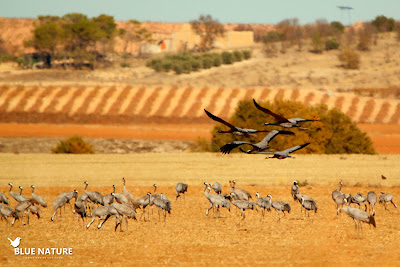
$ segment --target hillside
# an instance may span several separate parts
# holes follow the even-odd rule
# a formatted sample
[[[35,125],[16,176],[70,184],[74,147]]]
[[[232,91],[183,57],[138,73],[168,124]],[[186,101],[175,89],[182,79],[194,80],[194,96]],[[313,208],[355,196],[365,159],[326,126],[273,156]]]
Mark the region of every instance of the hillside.
[[[252,47],[253,59],[189,74],[158,73],[144,66],[147,59],[139,58],[131,58],[131,68],[121,68],[117,62],[110,68],[91,71],[39,70],[21,70],[14,64],[0,64],[0,123],[31,123],[47,123],[49,128],[55,125],[79,124],[101,125],[105,137],[168,140],[195,140],[198,136],[209,137],[209,133],[214,123],[204,116],[203,108],[207,108],[216,115],[227,118],[232,114],[238,101],[245,98],[252,98],[272,101],[277,98],[291,99],[311,105],[323,103],[339,109],[351,117],[365,131],[371,136],[378,151],[384,153],[400,152],[400,102],[399,98],[400,78],[400,44],[394,33],[379,34],[376,44],[372,45],[370,51],[360,52],[361,66],[359,70],[346,70],[341,68],[337,56],[339,51],[331,51],[320,54],[309,53],[310,43],[306,43],[301,52],[294,47],[289,48],[284,54],[279,53],[272,57],[265,57],[259,44]],[[159,32],[167,32],[179,28],[179,25],[164,25],[160,23],[149,23]],[[99,138],[99,134],[90,133],[81,129],[82,134],[87,133],[90,137]],[[27,21],[16,20],[14,25],[25,25],[27,31]],[[62,136],[71,131],[59,130],[57,135]],[[46,130],[42,133],[36,132],[36,136],[46,136]],[[121,134],[120,127],[131,135]],[[4,132],[0,135],[10,137],[10,132]],[[10,34],[14,31],[9,30],[1,32]],[[20,32],[17,39],[21,40],[23,34]],[[15,135],[20,136],[19,130],[15,129]],[[25,131],[23,136],[30,136]]]

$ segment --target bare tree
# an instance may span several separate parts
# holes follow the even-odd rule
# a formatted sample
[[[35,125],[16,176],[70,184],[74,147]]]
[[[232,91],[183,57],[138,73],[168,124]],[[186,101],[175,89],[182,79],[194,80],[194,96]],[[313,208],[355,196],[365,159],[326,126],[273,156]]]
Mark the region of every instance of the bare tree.
[[[198,20],[194,20],[190,22],[192,29],[196,34],[200,36],[201,41],[199,46],[202,51],[205,51],[210,49],[213,45],[215,41],[218,36],[223,36],[225,31],[223,25],[216,20],[215,20],[210,16],[212,15],[201,15]]]

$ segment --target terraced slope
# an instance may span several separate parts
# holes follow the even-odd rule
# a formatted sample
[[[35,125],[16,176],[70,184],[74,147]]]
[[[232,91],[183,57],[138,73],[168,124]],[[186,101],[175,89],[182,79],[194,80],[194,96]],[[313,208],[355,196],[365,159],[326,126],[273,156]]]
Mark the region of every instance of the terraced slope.
[[[335,107],[350,116],[355,123],[400,124],[400,101],[396,99],[382,99],[367,97],[362,97],[347,93],[327,93],[323,91],[270,89],[264,88],[186,88],[150,86],[133,86],[89,87],[85,86],[41,87],[15,86],[1,85],[0,90],[0,122],[61,123],[97,123],[101,124],[122,123],[170,122],[199,123],[208,121],[203,111],[204,107],[218,116],[226,118],[233,114],[238,101],[247,98],[253,98],[259,101],[272,101],[277,98],[288,99],[302,102],[308,105],[323,103],[331,108]]]

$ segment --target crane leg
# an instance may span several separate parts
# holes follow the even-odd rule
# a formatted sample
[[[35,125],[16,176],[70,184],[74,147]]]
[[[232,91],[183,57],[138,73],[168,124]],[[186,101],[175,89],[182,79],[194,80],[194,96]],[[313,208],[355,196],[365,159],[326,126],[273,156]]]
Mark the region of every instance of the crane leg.
[[[394,206],[396,209],[397,207],[397,206],[393,201],[392,199],[391,202]]]
[[[211,209],[212,207],[213,209],[213,204],[210,203],[210,207],[206,210],[206,214],[208,217],[209,212]]]

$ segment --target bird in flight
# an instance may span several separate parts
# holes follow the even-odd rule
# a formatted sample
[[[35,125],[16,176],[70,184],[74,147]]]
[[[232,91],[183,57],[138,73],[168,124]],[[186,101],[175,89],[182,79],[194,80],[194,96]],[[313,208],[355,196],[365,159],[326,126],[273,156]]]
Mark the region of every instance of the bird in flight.
[[[312,119],[294,118],[286,119],[286,118],[275,113],[266,108],[262,107],[253,99],[253,102],[256,108],[263,112],[272,116],[276,119],[276,123],[266,123],[263,125],[273,125],[280,126],[284,128],[288,128],[297,127],[302,130],[309,130],[308,128],[304,128],[299,125],[299,123],[311,121],[320,121],[317,119]]]
[[[311,143],[307,143],[300,145],[287,149],[283,151],[273,152],[259,152],[256,154],[269,154],[274,156],[268,157],[267,155],[266,159],[272,158],[283,159],[288,158],[286,157],[291,157],[289,154],[301,149],[309,145]],[[247,153],[247,152],[241,149],[240,149],[242,152]]]
[[[205,109],[204,108],[205,113],[212,119],[215,121],[219,122],[229,127],[231,129],[227,131],[223,131],[219,130],[218,133],[229,133],[240,136],[251,137],[257,137],[256,133],[261,132],[270,132],[266,130],[259,130],[240,128],[235,126],[216,116],[211,113]]]
[[[279,134],[291,135],[295,135],[293,132],[281,130],[274,130],[269,133],[266,136],[261,142],[257,143],[254,144],[249,142],[243,141],[234,141],[226,144],[220,148],[220,151],[224,154],[228,154],[235,148],[241,145],[247,144],[253,147],[253,149],[246,151],[241,150],[246,153],[251,153],[254,151],[263,151],[269,148],[269,142]]]

